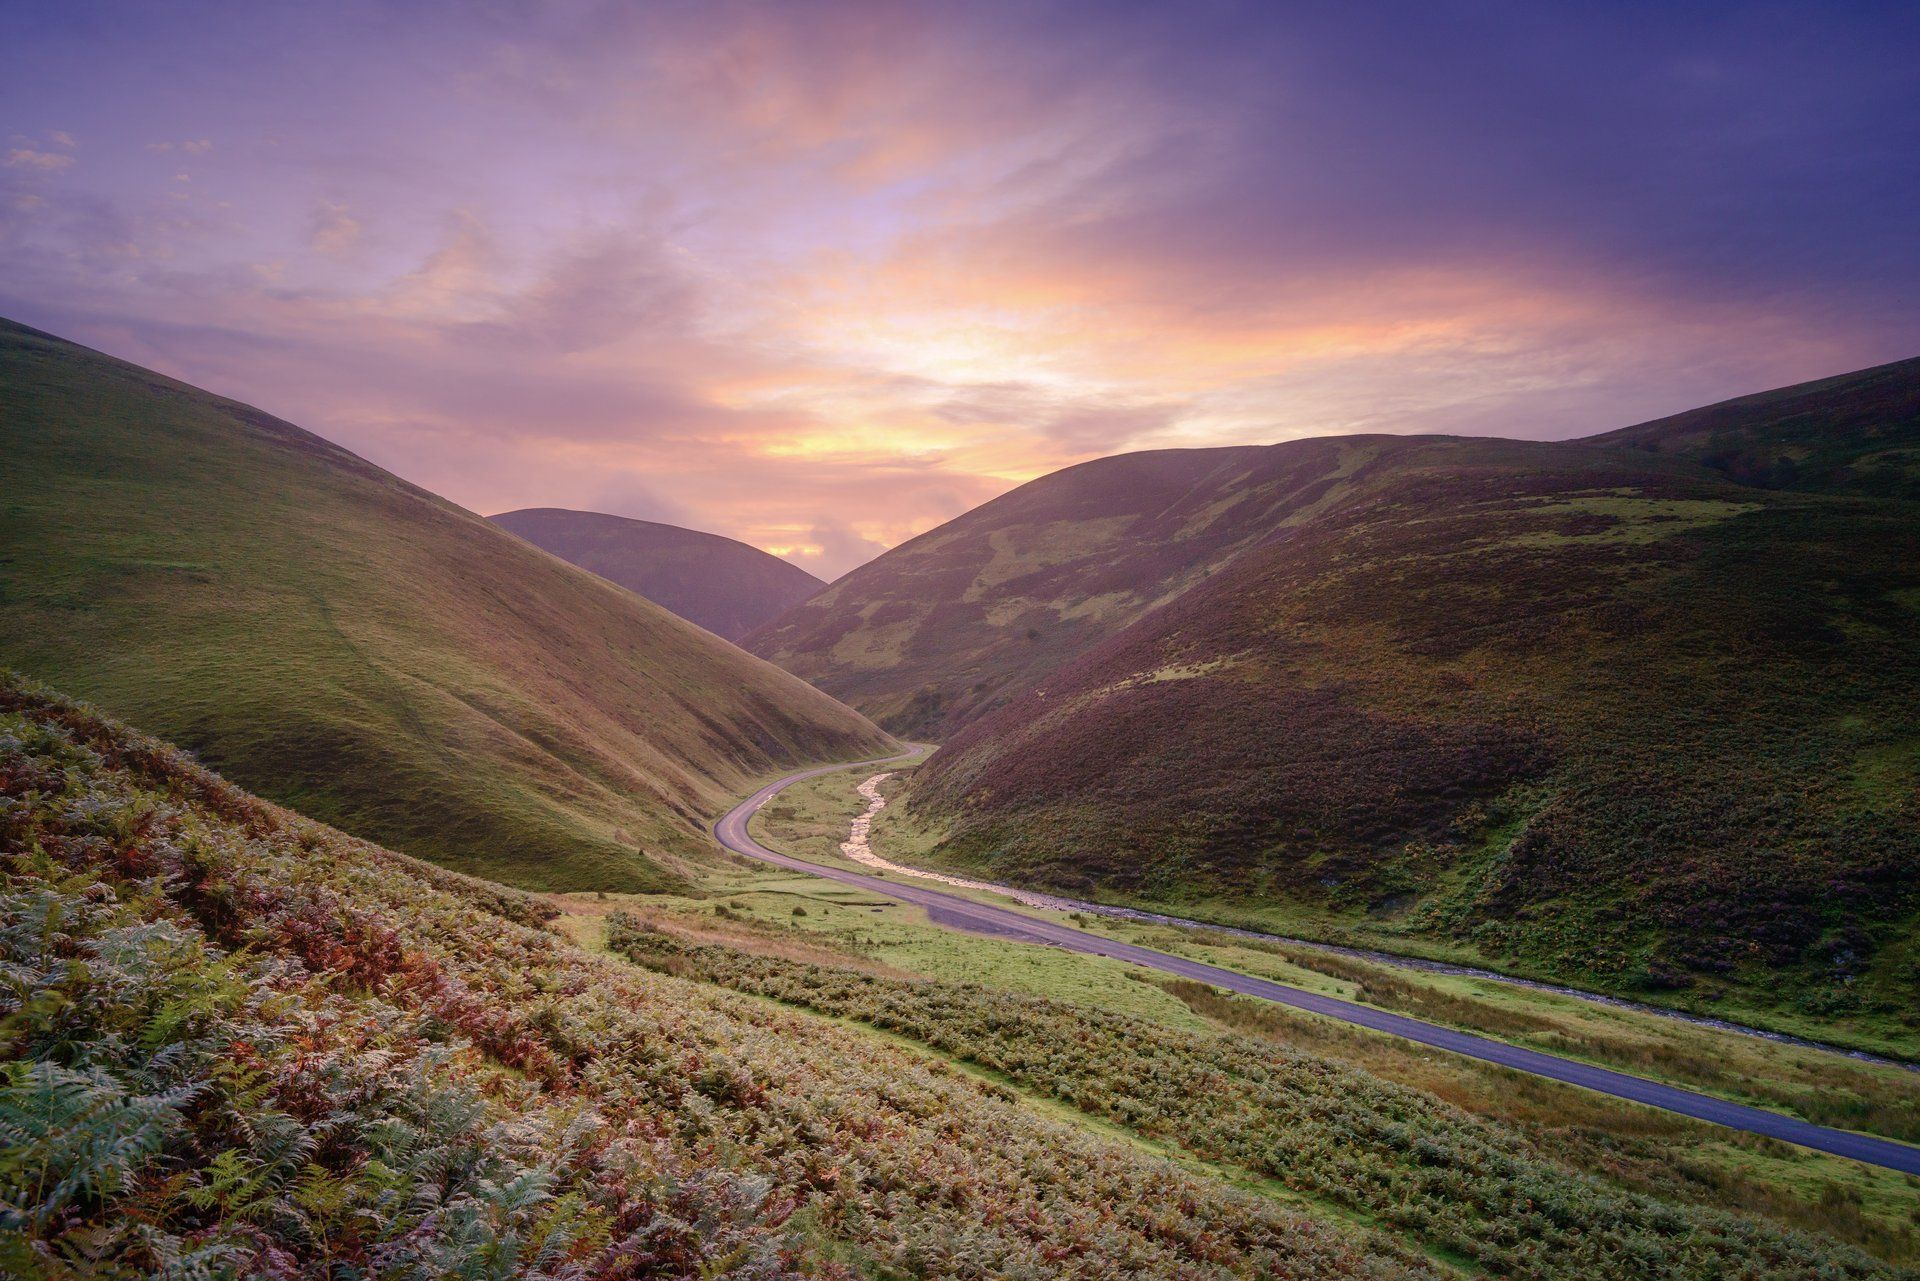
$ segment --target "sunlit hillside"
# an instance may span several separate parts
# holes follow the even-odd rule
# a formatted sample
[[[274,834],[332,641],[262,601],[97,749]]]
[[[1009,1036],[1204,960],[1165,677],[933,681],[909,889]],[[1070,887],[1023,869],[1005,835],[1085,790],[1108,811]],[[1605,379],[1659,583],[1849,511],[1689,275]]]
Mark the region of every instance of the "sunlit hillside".
[[[11,677],[0,685],[0,953],[14,994],[0,1023],[0,1192],[0,1263],[10,1275],[50,1277],[400,1275],[443,1276],[1373,1278],[1443,1277],[1481,1261],[1513,1276],[1867,1278],[1890,1272],[1859,1251],[1740,1216],[1620,1192],[1455,1109],[1327,1060],[1165,1035],[1099,1014],[1035,1002],[1009,1023],[971,990],[903,985],[706,952],[684,955],[622,925],[610,942],[675,978],[581,951],[541,926],[552,908],[362,843],[249,796],[166,746]],[[1038,1111],[1015,1092],[918,1048],[713,985],[714,981],[902,1030],[1029,1085],[1224,1154],[1253,1143],[1277,1179],[1272,1189],[1243,1188]],[[1071,1040],[1034,1041],[1079,1021]]]
[[[627,888],[674,883],[680,861],[705,855],[704,820],[748,780],[792,762],[870,756],[888,740],[861,717],[781,671],[307,432],[257,411],[21,326],[0,323],[0,445],[8,466],[0,522],[0,659],[165,733],[263,794],[397,848],[522,885]]]

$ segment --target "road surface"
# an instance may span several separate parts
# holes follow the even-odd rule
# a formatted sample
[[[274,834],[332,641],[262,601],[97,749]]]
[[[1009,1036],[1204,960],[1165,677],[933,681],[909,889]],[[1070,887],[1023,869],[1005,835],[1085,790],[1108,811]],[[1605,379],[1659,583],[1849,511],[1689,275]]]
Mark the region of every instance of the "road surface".
[[[785,787],[821,774],[902,760],[894,757],[802,770],[765,785],[718,820],[712,831],[723,846],[741,855],[788,869],[829,879],[924,908],[937,924],[970,932],[1114,958],[1245,995],[1265,999],[1458,1054],[1706,1121],[1910,1174],[1920,1176],[1920,1147],[1832,1128],[1617,1071],[1472,1034],[1116,940],[934,888],[807,861],[768,849],[748,834],[749,818]]]

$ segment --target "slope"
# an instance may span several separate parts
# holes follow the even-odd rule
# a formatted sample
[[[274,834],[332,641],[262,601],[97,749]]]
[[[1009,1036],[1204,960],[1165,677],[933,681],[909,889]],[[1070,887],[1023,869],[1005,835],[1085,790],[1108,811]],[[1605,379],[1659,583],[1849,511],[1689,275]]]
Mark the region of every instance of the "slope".
[[[488,520],[542,549],[624,587],[726,639],[735,640],[818,592],[826,584],[807,572],[779,558],[732,539],[670,525],[591,512],[536,507],[490,516]]]
[[[1779,1012],[1920,1031],[1914,924],[1920,875],[1920,522],[1905,502],[1754,490],[1685,463],[1580,445],[1414,438],[1385,456],[1334,504],[1107,640],[1018,700],[954,734],[923,770],[909,797],[915,813],[951,827],[943,860],[1008,878],[1168,902],[1214,899],[1385,940],[1428,940],[1606,989],[1728,992]]]
[[[578,950],[542,928],[539,903],[423,865],[260,802],[160,744],[0,672],[0,961],[9,977],[0,1028],[1,1267],[11,1276],[907,1277],[1372,1278],[1459,1276],[1450,1259],[1520,1278],[1891,1278],[1901,1271],[1844,1245],[1744,1214],[1636,1192],[1560,1163],[1523,1135],[1334,1060],[1247,1038],[1188,1033],[1029,998],[1012,1021],[994,994],[955,984],[881,984],[865,973],[757,965],[752,958],[622,936],[623,950],[680,978]],[[1132,1126],[1216,1156],[1191,1170],[1138,1149]],[[887,1038],[744,994],[753,990],[907,1034]],[[1206,1171],[1232,1161],[1275,1171],[1243,1191]],[[1100,1134],[1063,1116],[1112,1116]],[[1014,1087],[978,1078],[991,1061]]]
[[[0,673],[0,958],[10,985],[0,1003],[1,1273],[46,1278],[405,1276],[434,1277],[886,1277],[1405,1278],[1440,1275],[1393,1238],[1253,1196],[1032,1114],[1000,1091],[845,1027],[580,951],[542,928],[538,902],[367,845],[253,798],[170,749]],[[1704,1222],[1723,1256],[1830,1263],[1848,1278],[1890,1274],[1857,1252],[1721,1215]],[[1659,1222],[1696,1223],[1648,1205],[1638,1217]]]
[[[886,739],[853,711],[656,606],[562,562],[315,436],[257,411],[17,325],[0,326],[0,437],[9,479],[0,503],[0,659],[153,726],[260,793],[406,851],[526,886],[636,888],[672,881],[676,862],[706,850],[702,822],[749,779],[795,761],[871,755]]]
[[[1351,477],[1399,445],[1394,437],[1351,437],[1258,447],[1148,451],[1097,460],[1042,477],[883,554],[742,641],[748,648],[842,698],[897,733],[937,737],[1028,691],[1054,669],[1211,574],[1244,549],[1307,517],[1351,484]]]
[[[1589,444],[1631,448],[1692,459],[1744,483],[1770,488],[1920,498],[1920,357],[1736,399],[1593,437]]]

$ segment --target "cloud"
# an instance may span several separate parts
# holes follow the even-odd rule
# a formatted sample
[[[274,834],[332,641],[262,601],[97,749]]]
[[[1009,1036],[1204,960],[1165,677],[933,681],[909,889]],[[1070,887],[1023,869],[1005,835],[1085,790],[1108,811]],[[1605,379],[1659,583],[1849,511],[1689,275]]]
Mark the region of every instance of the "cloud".
[[[700,294],[685,262],[664,242],[648,232],[630,229],[596,231],[576,240],[551,260],[536,284],[513,299],[498,325],[518,342],[573,353],[600,348],[644,330],[653,333],[685,333],[697,327]]]
[[[52,152],[39,151],[29,147],[22,147],[9,150],[2,162],[5,167],[46,172],[56,172],[70,167],[74,162],[74,158],[68,155]]]
[[[51,183],[71,140],[19,137],[0,172],[0,279],[20,316],[290,417],[471,508],[600,507],[737,536],[828,575],[1047,470],[1120,449],[1249,442],[1356,429],[1566,435],[1920,350],[1911,218],[1920,109],[1892,19],[1839,12],[1760,25],[1671,6],[1646,30],[1595,10],[1422,11],[1388,18],[1329,6],[946,5],[882,0],[641,6],[583,4],[331,11],[237,8],[228,24],[187,32],[147,19],[0,48],[0,72],[85,132],[89,161]],[[318,82],[339,109],[315,119],[306,88]],[[200,129],[235,120],[216,153]],[[193,183],[156,182],[191,162]]]
[[[483,318],[496,302],[499,291],[498,273],[503,260],[496,238],[480,217],[467,209],[455,209],[446,214],[441,242],[418,266],[405,274],[369,302],[383,311],[426,318]]]
[[[341,254],[352,248],[359,239],[362,229],[361,223],[350,214],[344,203],[326,202],[314,214],[308,236],[308,247],[319,253],[331,255]]]
[[[682,504],[662,496],[657,490],[657,486],[643,474],[628,473],[609,479],[602,479],[585,504],[586,509],[637,519],[686,527],[697,523],[698,518]]]
[[[845,522],[827,519],[809,529],[805,544],[786,552],[786,558],[830,582],[887,550],[887,545],[877,540],[863,536]]]

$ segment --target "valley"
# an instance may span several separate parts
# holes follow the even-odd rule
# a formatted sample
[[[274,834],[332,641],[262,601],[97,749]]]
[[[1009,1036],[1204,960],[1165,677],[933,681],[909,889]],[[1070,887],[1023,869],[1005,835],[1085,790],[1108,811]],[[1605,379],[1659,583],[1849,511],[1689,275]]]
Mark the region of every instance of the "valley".
[[[0,508],[0,661],[169,735],[260,793],[364,837],[520,887],[662,888],[683,883],[709,855],[704,818],[752,778],[778,766],[883,750],[892,740],[855,712],[653,604],[571,565],[289,423],[25,327],[0,321],[0,440],[8,465]]]
[[[246,1216],[327,1227],[326,1257],[382,1258],[433,1220],[350,1226],[325,1204],[380,1205],[388,1181],[431,1177],[381,1148],[385,1112],[309,1171],[166,1090],[219,1091],[205,1056],[222,1035],[276,1048],[260,1079],[291,1101],[305,1070],[246,956],[299,958],[302,1002],[355,1032],[334,1051],[395,1053],[448,1098],[490,1095],[496,1121],[549,1134],[558,1096],[591,1097],[626,1126],[703,1136],[652,1157],[606,1133],[547,1165],[583,1226],[555,1226],[475,1185],[465,1232],[584,1259],[755,1257],[815,1275],[1038,1275],[1070,1248],[1092,1276],[1896,1276],[1920,1263],[1920,1078],[1901,1009],[1909,644],[1900,626],[1911,520],[1882,448],[1869,495],[1837,494],[1833,457],[1796,491],[1740,483],[1688,461],[1573,445],[1378,438],[1133,459],[1036,490],[913,553],[953,580],[852,575],[768,624],[781,634],[886,582],[977,597],[1002,632],[1047,593],[1133,581],[1035,638],[986,686],[867,705],[898,727],[936,725],[943,741],[918,745],[587,567],[645,564],[731,610],[787,571],[707,536],[559,511],[536,530],[575,566],[280,421],[17,327],[6,334],[8,432],[35,481],[3,511],[17,549],[0,567],[7,659],[162,722],[290,808],[248,796],[191,758],[18,677],[4,689],[9,962],[44,990],[81,993],[126,930],[159,930],[195,974],[250,974],[177,1045],[185,1077],[109,1068],[133,1011],[108,1001],[68,1048],[34,1002],[18,1001],[9,1053],[35,1067],[0,1104],[28,1160],[52,1162],[65,1134],[98,1123],[133,1155],[80,1199],[0,1160],[15,1197],[42,1197],[39,1225],[0,1243],[75,1250],[72,1224],[132,1261],[157,1248],[91,1217],[126,1207],[246,1258]],[[632,1189],[680,1179],[724,1148],[748,1185],[785,1188],[774,1210],[729,1227],[641,1245],[592,1224],[638,1221]],[[1714,839],[1709,860],[1635,871],[1701,816],[1790,853],[1759,887],[1740,879],[1760,855]],[[1844,1001],[1808,1001],[1807,939],[1848,940]],[[959,1227],[980,1186],[1012,1180],[1020,1226]],[[1628,868],[1543,900],[1572,849]],[[86,920],[64,969],[30,923],[45,911]],[[1674,914],[1638,920],[1618,894],[1666,892],[1686,875]],[[957,652],[907,648],[901,681],[953,669]],[[1591,961],[1632,920],[1641,970]],[[1273,825],[1317,850],[1293,869],[1274,863]],[[505,1173],[532,1152],[493,1140],[474,1148]],[[1781,625],[1834,607],[1851,611],[1844,630]],[[1854,742],[1854,774],[1806,785]],[[965,618],[929,619],[947,643],[970,644]],[[106,1080],[155,1092],[85,1101]],[[1643,829],[1605,827],[1633,795]],[[1169,1195],[1192,1215],[1175,1223],[1146,1209]],[[154,1161],[199,1172],[173,1192]],[[242,1164],[266,1181],[236,1201]]]
[[[916,907],[908,888],[881,881],[846,885],[766,870],[729,876],[706,900],[566,899],[567,919],[588,923],[628,918],[644,929],[633,945],[671,973],[698,976],[812,1009],[854,1010],[812,995],[831,973],[876,976],[859,982],[934,979],[928,995],[957,983],[1141,1019],[1193,1035],[1197,1026],[1277,1039],[1283,1046],[1349,1061],[1366,1072],[1406,1083],[1527,1133],[1562,1158],[1591,1163],[1633,1187],[1740,1202],[1829,1233],[1849,1215],[1859,1239],[1899,1240],[1912,1202],[1913,1176],[1863,1166],[1645,1110],[1638,1106],[1328,1022],[1320,1016],[1221,994],[1215,986],[1157,979],[1125,960],[1120,938],[1105,940],[1107,957],[950,932],[953,919]],[[1250,973],[1284,971],[1285,980],[1391,1007],[1413,996],[1425,1015],[1495,1035],[1740,1098],[1789,1114],[1825,1107],[1828,1123],[1912,1137],[1916,1094],[1911,1072],[1559,996],[1448,976],[1395,974],[1380,965],[1329,973],[1309,968],[1324,959],[1232,950],[1233,939],[1157,927],[1151,941],[1160,950],[1207,949],[1216,962]],[[856,789],[871,773],[864,766],[820,774],[761,806],[752,825],[759,840],[823,863],[863,805]],[[948,1042],[967,1064],[1004,1061],[974,1048],[976,1032]],[[898,1012],[878,1018],[878,1030],[892,1038],[905,1026]],[[945,1015],[907,1035],[942,1040]],[[1012,1016],[998,1027],[1022,1026],[1038,1014]],[[1027,924],[1070,916],[1033,913]]]
[[[1920,28],[1920,5],[1560,5],[611,0],[459,5],[15,1],[0,52],[9,139],[0,149],[0,1281],[1920,1281]]]
[[[1572,443],[1363,437],[1107,458],[1045,477],[890,552],[750,638],[752,645],[903,732],[937,729],[942,746],[888,813],[928,834],[921,868],[1152,912],[1485,968],[1911,1059],[1920,1049],[1914,969],[1919,817],[1920,519],[1895,475],[1920,409],[1920,364],[1907,361]],[[1737,448],[1807,456],[1817,438],[1821,464],[1801,474],[1722,462]]]
[[[1567,1059],[1457,1031],[1415,1019],[1062,924],[1056,918],[1038,916],[926,886],[917,878],[876,876],[798,860],[768,848],[748,835],[748,821],[784,788],[824,771],[807,771],[764,786],[717,822],[714,833],[728,849],[792,870],[807,871],[925,909],[934,923],[1017,943],[1059,947],[1158,970],[1181,979],[1260,998],[1474,1058],[1720,1124],[1830,1152],[1920,1177],[1920,1149],[1819,1127]]]

